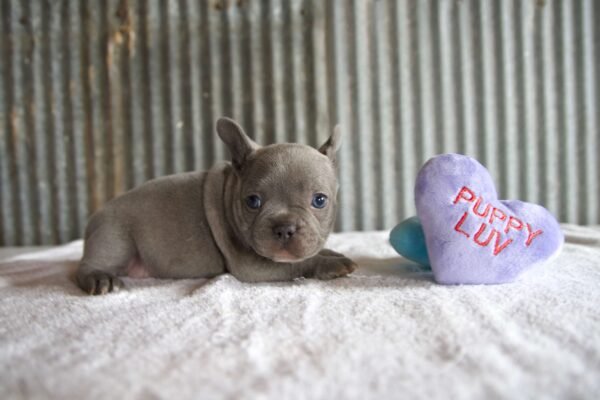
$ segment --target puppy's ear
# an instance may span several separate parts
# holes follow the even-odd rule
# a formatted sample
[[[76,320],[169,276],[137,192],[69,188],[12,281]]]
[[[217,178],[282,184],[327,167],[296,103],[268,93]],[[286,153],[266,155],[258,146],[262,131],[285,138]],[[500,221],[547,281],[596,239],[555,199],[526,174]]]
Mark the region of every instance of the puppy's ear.
[[[221,117],[216,124],[216,129],[219,136],[227,146],[232,156],[232,163],[235,168],[239,170],[249,155],[259,147],[253,140],[249,138],[240,126],[236,122],[231,119],[226,117]]]
[[[338,123],[334,128],[332,135],[329,138],[319,149],[319,153],[320,152],[328,157],[332,162],[336,162],[336,154],[339,149],[341,145],[342,139],[341,127]]]

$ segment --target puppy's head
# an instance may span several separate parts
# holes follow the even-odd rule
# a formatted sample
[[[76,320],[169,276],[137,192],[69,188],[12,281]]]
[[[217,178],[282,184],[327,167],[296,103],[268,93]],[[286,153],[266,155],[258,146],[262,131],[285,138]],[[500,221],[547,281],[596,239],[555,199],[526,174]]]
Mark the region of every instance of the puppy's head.
[[[335,168],[335,155],[341,143],[341,133],[338,125],[332,135],[318,150],[308,146],[297,144],[277,144],[261,147],[251,140],[233,120],[221,117],[216,124],[217,132],[230,150],[235,177],[232,189],[232,209],[233,223],[242,240],[258,254],[278,262],[298,262],[315,255],[322,249],[335,221],[337,191],[338,187]]]

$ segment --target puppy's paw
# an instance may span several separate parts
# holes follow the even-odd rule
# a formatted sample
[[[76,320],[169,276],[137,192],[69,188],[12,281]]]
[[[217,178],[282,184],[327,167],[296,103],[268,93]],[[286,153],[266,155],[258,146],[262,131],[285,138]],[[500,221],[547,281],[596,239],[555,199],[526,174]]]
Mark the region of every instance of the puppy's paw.
[[[103,271],[95,270],[83,276],[78,276],[78,282],[81,289],[91,295],[101,295],[120,290],[124,286],[122,280],[114,275]]]
[[[331,255],[324,257],[314,272],[314,278],[325,280],[333,279],[345,276],[353,272],[357,266],[352,260],[340,254],[340,255],[331,256]]]
[[[319,253],[320,256],[329,257],[340,257],[347,258],[342,254],[329,249],[322,249]]]

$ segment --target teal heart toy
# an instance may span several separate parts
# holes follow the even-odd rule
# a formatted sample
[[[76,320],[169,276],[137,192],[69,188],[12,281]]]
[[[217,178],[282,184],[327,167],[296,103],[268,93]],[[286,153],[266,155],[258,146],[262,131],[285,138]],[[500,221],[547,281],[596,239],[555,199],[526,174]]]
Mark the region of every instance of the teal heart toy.
[[[421,265],[429,268],[430,265],[423,228],[417,216],[414,216],[405,220],[391,230],[389,241],[393,248],[404,257]]]

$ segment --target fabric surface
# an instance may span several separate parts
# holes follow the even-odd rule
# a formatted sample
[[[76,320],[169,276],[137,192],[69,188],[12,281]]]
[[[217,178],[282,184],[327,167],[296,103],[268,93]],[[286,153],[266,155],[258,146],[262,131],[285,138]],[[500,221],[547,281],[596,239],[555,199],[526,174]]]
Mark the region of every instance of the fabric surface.
[[[561,255],[548,264],[531,271],[515,283],[492,286],[444,286],[435,284],[430,273],[399,257],[387,243],[388,232],[332,234],[329,246],[356,259],[361,267],[349,277],[331,281],[302,280],[288,283],[244,284],[227,274],[211,280],[184,280],[126,279],[127,290],[95,298],[83,294],[74,284],[72,276],[82,249],[81,241],[35,254],[25,255],[0,263],[0,398],[90,398],[325,399],[409,398],[414,399],[489,399],[598,398],[600,382],[600,228],[563,226],[567,241]]]

